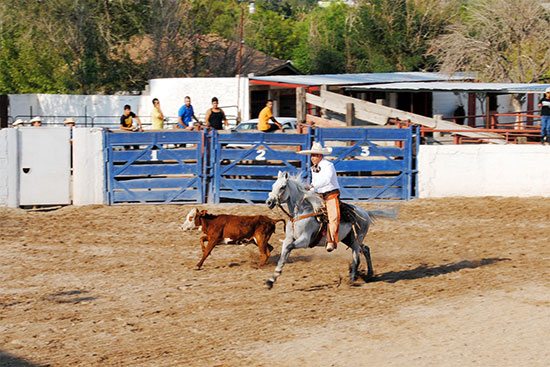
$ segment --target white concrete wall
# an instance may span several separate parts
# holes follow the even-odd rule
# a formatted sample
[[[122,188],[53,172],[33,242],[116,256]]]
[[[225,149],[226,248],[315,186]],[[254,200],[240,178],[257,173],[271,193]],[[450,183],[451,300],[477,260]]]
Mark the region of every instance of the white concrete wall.
[[[104,145],[104,134],[102,129],[92,128],[73,128],[73,205],[106,204],[104,199],[105,191],[105,161],[103,145]]]
[[[145,125],[150,125],[153,98],[158,98],[165,116],[169,118],[170,126],[176,122],[178,110],[184,103],[184,97],[189,94],[197,117],[202,120],[207,109],[211,107],[211,100],[214,96],[218,98],[220,107],[231,106],[224,109],[231,124],[237,118],[237,103],[240,107],[243,121],[249,119],[249,80],[245,77],[229,77],[227,78],[177,78],[151,79],[144,95],[73,95],[51,94],[31,94],[9,95],[9,106],[8,115],[15,119],[19,117],[28,120],[32,110],[32,116],[42,116],[44,124],[63,124],[63,117],[57,119],[45,116],[73,116],[77,121],[77,126],[84,126],[84,116],[107,116],[94,119],[95,126],[118,127],[119,119],[123,112],[123,106],[129,104]],[[92,120],[88,117],[87,126],[91,127]]]
[[[131,105],[134,111],[138,111],[143,100],[147,99],[142,96],[120,95],[74,95],[52,94],[20,94],[18,95],[9,95],[9,109],[8,114],[15,119],[19,116],[27,121],[31,111],[31,106],[33,116],[42,116],[44,124],[63,124],[63,117],[56,119],[48,116],[71,116],[76,119],[78,127],[85,122],[84,115],[89,116],[87,122],[90,127],[92,122],[90,116],[113,116],[99,119],[95,122],[101,125],[110,123],[118,126],[120,117],[123,112],[123,106],[127,104]]]
[[[524,197],[537,196],[550,197],[550,147],[537,145],[469,145],[421,146],[418,157],[418,188],[419,198],[464,196],[468,197],[491,196]]]
[[[240,78],[240,91],[238,85],[238,77],[227,77],[225,78],[175,78],[153,79],[149,80],[149,99],[147,103],[143,103],[138,113],[145,115],[149,115],[152,108],[152,98],[158,98],[161,104],[161,108],[166,116],[176,116],[179,109],[184,103],[184,96],[190,96],[191,100],[196,116],[202,120],[207,109],[211,108],[211,100],[213,96],[218,98],[220,107],[227,106],[235,106],[235,107],[223,109],[227,115],[237,116],[237,110],[238,94],[240,94],[239,104],[241,107],[243,121],[249,119],[249,80],[245,77]]]
[[[2,129],[0,132],[0,205],[6,206],[8,201],[8,170],[9,172],[8,163],[8,129]]]
[[[0,206],[18,207],[19,203],[19,179],[18,175],[19,171],[19,163],[17,151],[18,147],[18,137],[17,133],[18,129],[2,129],[0,132]]]

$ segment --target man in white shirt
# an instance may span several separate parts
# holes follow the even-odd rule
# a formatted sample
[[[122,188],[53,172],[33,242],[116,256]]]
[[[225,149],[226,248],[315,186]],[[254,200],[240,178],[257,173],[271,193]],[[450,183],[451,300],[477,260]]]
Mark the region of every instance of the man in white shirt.
[[[329,161],[324,159],[324,155],[330,154],[333,148],[323,148],[320,143],[314,142],[311,149],[298,152],[297,153],[311,155],[312,168],[312,175],[311,188],[322,196],[326,203],[328,219],[329,221],[327,235],[327,240],[325,248],[329,252],[333,251],[337,247],[340,218],[339,199],[340,191],[336,171],[333,164]]]

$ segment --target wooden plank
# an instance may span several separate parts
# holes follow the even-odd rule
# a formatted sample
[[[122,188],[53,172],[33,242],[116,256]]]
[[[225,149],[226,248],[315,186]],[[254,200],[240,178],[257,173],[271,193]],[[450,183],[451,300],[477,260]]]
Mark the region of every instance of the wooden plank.
[[[228,144],[230,143],[235,144],[239,143],[244,144],[259,144],[257,143],[268,144],[293,145],[303,145],[307,143],[307,135],[303,134],[290,134],[273,132],[275,133],[245,133],[234,132],[230,134],[219,134],[216,141],[220,144]]]
[[[337,157],[345,153],[347,157],[358,157],[359,159],[363,158],[367,159],[371,157],[379,157],[377,156],[386,157],[384,156],[393,157],[404,157],[405,153],[406,153],[405,149],[396,147],[384,147],[378,146],[360,145],[362,146],[357,146],[350,150],[350,147],[332,147],[332,153],[329,155],[332,157]]]
[[[239,192],[220,190],[220,199],[238,199],[245,200],[251,202],[265,202],[267,199],[270,191],[261,192],[257,191],[258,192],[250,191],[249,192],[243,191]]]
[[[493,133],[483,133],[475,132],[475,129],[468,126],[460,125],[444,120],[438,120],[424,116],[365,101],[355,98],[346,96],[336,93],[325,91],[321,91],[320,102],[326,103],[332,107],[320,105],[319,106],[330,109],[333,107],[340,109],[333,111],[341,113],[346,113],[341,111],[345,109],[346,103],[354,103],[356,117],[376,124],[385,125],[388,119],[392,118],[419,124],[431,128],[443,130],[459,130],[457,134],[471,137],[488,138],[500,138],[504,140],[491,139],[490,142],[501,144],[505,144],[504,137],[499,134]],[[378,118],[373,117],[377,114]],[[306,101],[309,95],[308,93]]]
[[[113,191],[113,200],[115,203],[128,202],[139,202],[143,203],[154,202],[178,202],[191,201],[195,202],[201,199],[199,190],[186,190],[178,195],[174,200],[171,200],[173,196],[177,194],[179,190],[157,190],[153,191],[133,191],[134,195],[131,194],[125,191]]]
[[[148,145],[154,142],[161,144],[173,144],[196,143],[201,144],[203,132],[183,131],[163,131],[161,132],[147,132],[125,133],[112,133],[114,132],[107,133],[110,145]]]
[[[380,192],[381,188],[370,188],[352,189],[348,189],[344,188],[341,192],[340,200],[346,200],[359,201],[377,199],[402,199],[402,188],[390,188],[386,189],[382,192]]]
[[[167,150],[163,149],[157,150],[149,150],[136,161],[172,161],[177,160],[181,161],[186,160],[195,160],[199,159],[201,154],[200,150],[194,149],[171,149]],[[143,150],[129,150],[125,151],[112,151],[112,158],[113,162],[126,162],[132,160],[143,152]]]
[[[233,188],[241,190],[256,190],[271,191],[272,186],[275,181],[274,179],[270,180],[262,180],[232,179],[222,178],[220,181],[221,188],[224,189]]]
[[[279,161],[304,161],[305,156],[296,153],[291,151],[272,151],[263,147],[259,147],[252,150],[222,149],[220,153],[222,159],[237,160],[235,159],[244,160],[252,160],[260,162],[265,161],[272,161],[270,160]],[[244,158],[240,158],[244,156]]]
[[[113,189],[117,190],[118,189],[170,189],[179,190],[192,184],[196,188],[200,183],[200,179],[196,177],[192,178],[138,178],[127,180],[114,180]]]
[[[231,175],[237,176],[272,177],[276,177],[279,171],[286,171],[291,174],[295,174],[299,172],[299,169],[291,169],[287,166],[255,166],[257,165],[243,166],[238,165],[232,167],[227,170],[226,171],[222,165],[220,174],[224,176]]]
[[[115,177],[124,176],[135,176],[158,175],[175,175],[192,174],[196,174],[200,173],[200,167],[196,164],[187,164],[183,165],[177,164],[145,164],[143,165],[131,165],[126,168],[122,171],[119,171],[120,167],[115,166],[114,171]]]
[[[349,141],[359,141],[363,140],[376,141],[388,141],[403,140],[407,139],[410,134],[409,129],[389,128],[357,128],[353,129],[343,128],[323,128],[317,129],[317,135],[319,139],[324,140]]]
[[[343,122],[337,120],[327,119],[326,119],[308,114],[306,116],[306,122],[315,124],[315,126],[320,127],[343,127],[347,125]]]
[[[318,96],[308,93],[306,96],[306,102],[344,115],[346,114],[346,101],[342,105],[341,101],[335,99],[330,97],[324,96]],[[381,125],[385,125],[388,120],[388,116],[383,115],[360,108],[356,104],[355,117],[375,124]],[[337,93],[327,92],[326,93],[336,94]],[[353,99],[357,101],[363,101],[358,99]]]
[[[338,178],[339,183],[342,187],[355,188],[383,187],[387,185],[399,187],[403,186],[404,182],[404,176],[398,179],[394,176],[383,177],[367,176],[343,176],[339,175]]]
[[[342,160],[333,163],[337,172],[355,172],[360,171],[364,172],[383,171],[402,171],[407,169],[407,165],[405,160],[375,160],[361,161]]]

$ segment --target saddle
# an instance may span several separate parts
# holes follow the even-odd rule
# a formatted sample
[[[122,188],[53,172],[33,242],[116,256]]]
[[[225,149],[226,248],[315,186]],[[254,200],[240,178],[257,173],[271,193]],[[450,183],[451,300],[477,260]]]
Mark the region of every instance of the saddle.
[[[326,206],[323,206],[320,211],[317,212],[316,220],[321,224],[318,231],[309,245],[310,248],[317,246],[325,234],[326,236],[328,225],[328,217],[327,213]],[[340,215],[340,222],[352,222],[354,219],[353,215],[354,211],[351,205],[348,204],[341,201],[339,201]]]

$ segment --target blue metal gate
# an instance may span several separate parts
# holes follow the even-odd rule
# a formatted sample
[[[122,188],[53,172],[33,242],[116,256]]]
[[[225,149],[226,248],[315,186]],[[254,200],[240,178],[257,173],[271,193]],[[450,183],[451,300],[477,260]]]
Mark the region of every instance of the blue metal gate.
[[[117,204],[140,204],[201,203],[205,202],[205,179],[203,162],[206,136],[204,132],[172,131],[164,132],[118,133],[105,132],[107,195],[107,201],[110,205]]]
[[[310,157],[297,154],[298,150],[309,149],[313,140],[312,134],[260,133],[165,131],[167,132],[105,133],[107,203],[112,204],[136,204],[203,203],[207,201],[216,203],[225,202],[257,203],[264,202],[279,171],[286,171],[292,174],[299,174],[305,179],[309,178]],[[415,155],[418,150],[418,129],[413,127],[408,129],[386,128],[316,128],[314,139],[333,148],[332,159],[338,174],[343,200],[357,201],[376,200],[407,200],[415,196]]]
[[[331,146],[333,150],[330,158],[337,157],[333,161],[341,188],[341,199],[354,201],[377,200],[408,200],[416,196],[414,188],[416,172],[414,155],[418,151],[419,139],[419,128],[412,127],[408,129],[390,128],[317,128],[315,134],[315,139],[325,146]]]
[[[212,177],[209,195],[215,203],[226,202],[237,202],[256,203],[265,201],[280,170],[287,171],[292,174],[300,174],[304,177],[309,174],[308,165],[308,157],[297,153],[297,151],[310,148],[311,134],[263,133],[222,133],[214,132],[212,136],[211,149],[211,171],[209,177]]]

